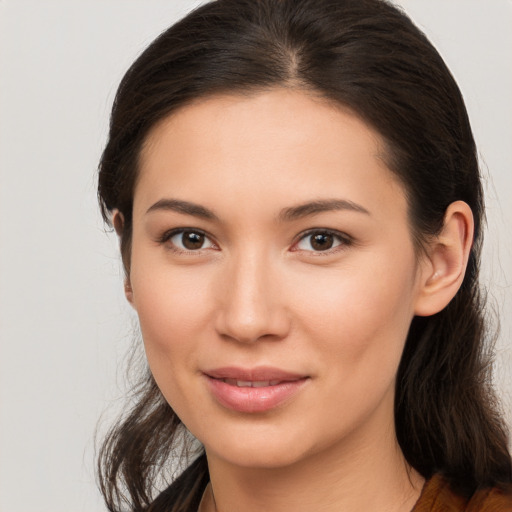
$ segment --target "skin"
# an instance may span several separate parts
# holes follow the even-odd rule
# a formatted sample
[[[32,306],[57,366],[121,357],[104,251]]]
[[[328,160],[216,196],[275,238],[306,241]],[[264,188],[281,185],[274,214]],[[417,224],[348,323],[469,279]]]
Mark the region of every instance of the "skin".
[[[393,411],[395,377],[410,322],[415,314],[428,315],[441,310],[454,295],[461,283],[472,238],[472,215],[465,203],[455,202],[447,211],[444,230],[421,257],[414,249],[404,189],[385,164],[380,136],[355,115],[298,90],[276,89],[248,96],[215,96],[186,106],[154,127],[145,144],[134,198],[132,254],[125,294],[138,313],[149,365],[161,392],[186,426],[205,446],[212,481],[200,510],[238,511],[321,511],[359,510],[410,511],[418,497],[424,480],[407,466],[395,438]],[[255,367],[262,364],[309,376],[297,395],[272,410],[260,413],[240,413],[221,406],[208,389],[203,372],[207,369],[229,366]],[[293,216],[282,214],[300,204],[341,199],[353,206]],[[185,250],[181,235],[169,231],[185,227],[208,234],[201,249]],[[206,218],[197,211],[154,206],[166,199],[191,202],[209,210],[216,218]],[[331,250],[313,250],[311,230],[336,232]],[[113,221],[120,227],[123,217],[117,213]]]

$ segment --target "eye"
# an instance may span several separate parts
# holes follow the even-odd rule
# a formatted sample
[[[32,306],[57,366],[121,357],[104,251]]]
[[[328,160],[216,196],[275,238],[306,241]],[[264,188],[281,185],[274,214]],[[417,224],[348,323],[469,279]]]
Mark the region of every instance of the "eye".
[[[169,242],[179,251],[198,251],[204,249],[214,248],[215,244],[202,231],[189,229],[187,230],[182,229],[180,230],[175,230],[163,236],[162,242]]]
[[[320,252],[328,251],[337,247],[350,244],[350,240],[348,237],[338,233],[326,230],[314,230],[316,231],[311,231],[302,236],[301,238],[295,246],[294,250],[298,250]]]

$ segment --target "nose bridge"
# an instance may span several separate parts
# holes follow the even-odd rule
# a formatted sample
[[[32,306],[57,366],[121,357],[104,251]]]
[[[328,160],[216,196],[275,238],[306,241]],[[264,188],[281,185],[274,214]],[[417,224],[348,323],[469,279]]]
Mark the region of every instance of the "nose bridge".
[[[226,266],[223,281],[222,303],[219,313],[217,326],[219,333],[241,342],[252,342],[264,337],[280,338],[285,335],[288,327],[285,309],[279,289],[274,266],[270,258],[261,249],[253,248],[238,253],[232,256]]]

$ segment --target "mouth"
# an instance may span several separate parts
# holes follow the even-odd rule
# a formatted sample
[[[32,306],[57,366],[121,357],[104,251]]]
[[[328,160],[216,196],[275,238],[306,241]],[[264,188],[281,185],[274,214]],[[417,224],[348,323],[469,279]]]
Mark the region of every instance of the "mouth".
[[[310,376],[293,373],[270,367],[260,367],[252,369],[230,367],[211,370],[204,372],[210,392],[215,400],[223,407],[239,412],[252,413],[265,412],[283,406],[294,398],[309,380]]]

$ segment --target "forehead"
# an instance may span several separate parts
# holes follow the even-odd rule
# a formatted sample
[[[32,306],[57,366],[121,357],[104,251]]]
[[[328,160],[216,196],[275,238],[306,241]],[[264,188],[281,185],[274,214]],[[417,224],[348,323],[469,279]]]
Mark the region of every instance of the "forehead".
[[[139,178],[135,193],[135,203],[146,204],[157,201],[163,194],[209,204],[247,194],[245,205],[262,202],[266,205],[305,201],[328,195],[342,195],[355,202],[372,202],[383,194],[384,190],[403,196],[402,188],[385,164],[384,145],[380,136],[356,115],[325,100],[300,91],[285,89],[278,89],[250,95],[222,95],[199,100],[178,110],[156,125],[149,134],[141,154]]]

